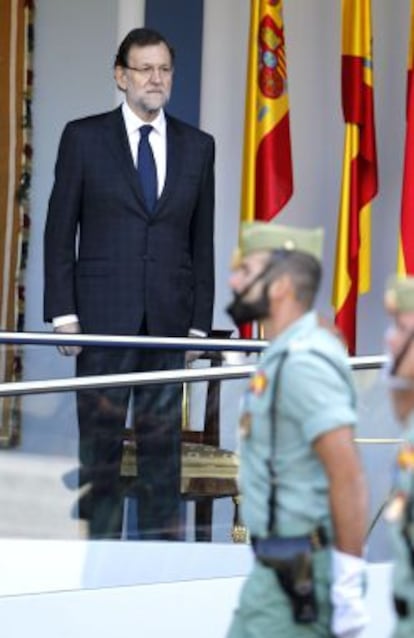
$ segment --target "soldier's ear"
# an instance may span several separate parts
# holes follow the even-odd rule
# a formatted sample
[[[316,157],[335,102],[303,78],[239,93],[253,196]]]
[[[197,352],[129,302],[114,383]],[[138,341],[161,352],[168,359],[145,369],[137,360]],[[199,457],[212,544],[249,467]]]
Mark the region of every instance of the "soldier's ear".
[[[287,293],[292,287],[291,280],[287,273],[284,273],[271,282],[269,286],[269,299],[273,300],[279,300],[284,297]]]

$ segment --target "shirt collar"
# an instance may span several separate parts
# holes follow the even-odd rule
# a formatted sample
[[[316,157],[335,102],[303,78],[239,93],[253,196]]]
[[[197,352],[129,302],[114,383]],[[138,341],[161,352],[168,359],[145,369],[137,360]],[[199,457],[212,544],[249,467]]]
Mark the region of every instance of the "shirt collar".
[[[122,113],[124,120],[128,136],[137,131],[137,129],[144,125],[146,125],[149,123],[144,121],[135,114],[125,100],[122,105]],[[163,136],[165,135],[166,127],[166,121],[165,114],[162,108],[159,113],[155,119],[150,123],[153,127],[155,132]]]
[[[263,359],[267,359],[267,357],[273,357],[276,352],[280,352],[286,349],[291,342],[294,341],[305,338],[317,327],[318,323],[317,315],[315,310],[310,310],[303,315],[289,326],[272,341],[268,349],[265,350],[263,354]]]

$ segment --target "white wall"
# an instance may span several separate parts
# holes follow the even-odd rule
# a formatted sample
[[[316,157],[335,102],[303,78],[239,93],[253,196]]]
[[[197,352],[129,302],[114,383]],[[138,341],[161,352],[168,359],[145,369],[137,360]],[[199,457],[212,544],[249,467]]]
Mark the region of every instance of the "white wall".
[[[33,638],[87,638],[91,637],[111,638],[115,635],[131,635],[131,626],[137,636],[145,638],[163,638],[167,635],[178,636],[182,638],[223,638],[231,622],[233,611],[238,605],[239,592],[244,582],[244,576],[217,578],[199,577],[192,580],[124,587],[111,587],[78,591],[63,591],[39,595],[23,595],[0,598],[0,612],[4,634],[16,638],[24,638],[29,635]],[[390,565],[371,565],[368,574],[367,602],[371,619],[370,623],[360,638],[390,638],[394,621],[390,598]]]

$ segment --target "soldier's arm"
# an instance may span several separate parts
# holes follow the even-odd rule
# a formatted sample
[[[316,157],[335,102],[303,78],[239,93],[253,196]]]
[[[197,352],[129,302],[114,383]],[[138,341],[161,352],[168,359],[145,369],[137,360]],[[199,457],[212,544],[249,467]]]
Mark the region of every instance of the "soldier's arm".
[[[369,619],[367,613],[364,590],[366,563],[362,556],[366,530],[367,508],[367,491],[364,476],[352,435],[352,427],[344,426],[319,436],[314,443],[314,448],[325,468],[329,481],[329,489],[330,505],[334,529],[333,547],[331,554],[331,580],[330,597],[333,608],[331,627],[334,636],[341,638],[360,636]]]
[[[364,539],[367,527],[367,488],[360,460],[353,438],[353,428],[344,426],[320,435],[314,442],[314,448],[324,467],[329,481],[329,491],[330,505],[335,537],[334,542],[336,548],[342,552],[356,556],[361,556],[363,552]]]

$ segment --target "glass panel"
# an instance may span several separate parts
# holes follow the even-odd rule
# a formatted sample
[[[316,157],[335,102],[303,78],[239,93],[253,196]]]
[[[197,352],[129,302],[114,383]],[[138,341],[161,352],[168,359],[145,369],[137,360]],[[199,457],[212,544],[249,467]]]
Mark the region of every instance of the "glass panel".
[[[197,448],[200,442],[193,438],[183,463],[181,518],[184,532],[180,542],[136,541],[136,498],[125,499],[121,540],[88,540],[87,524],[78,518],[78,500],[89,486],[78,487],[78,433],[75,391],[21,396],[13,403],[14,427],[18,426],[19,436],[8,442],[3,436],[0,460],[0,595],[27,593],[242,575],[248,571],[251,559],[250,551],[246,541],[245,528],[233,526],[236,511],[231,484],[235,474],[233,453],[237,448],[238,405],[247,379],[221,381],[219,440],[222,458],[213,458],[215,465],[212,471],[208,450]],[[368,556],[371,561],[389,560],[387,533],[381,518],[376,517],[389,491],[392,464],[399,432],[392,416],[387,392],[378,370],[357,370],[355,376],[358,388],[360,419],[357,436],[371,491],[371,519],[373,527],[368,540]],[[54,378],[71,378],[74,373],[74,360],[59,356],[54,347],[24,346],[24,380],[52,378],[48,371],[55,371]],[[182,424],[185,441],[189,431],[203,432],[208,382],[189,383]],[[196,507],[193,498],[200,495],[200,489],[214,495],[211,524],[211,543],[195,543],[196,539],[209,539],[209,512]],[[210,360],[199,360],[192,365],[196,369],[210,367]],[[7,423],[7,411],[3,411],[3,431]],[[245,362],[253,364],[256,356],[250,355]],[[2,400],[3,409],[11,402]],[[133,422],[131,410],[127,423]]]
[[[79,443],[75,391],[25,395],[17,398],[15,413],[20,432],[13,445],[0,449],[0,596],[38,592],[114,586],[238,575],[247,571],[250,560],[250,551],[247,545],[234,546],[232,532],[235,507],[228,487],[219,486],[221,465],[212,481],[217,484],[211,488],[203,473],[210,464],[208,453],[201,461],[201,476],[192,465],[199,451],[195,441],[195,450],[190,450],[190,473],[194,474],[196,481],[184,490],[179,514],[185,531],[179,543],[137,542],[137,515],[136,498],[125,498],[121,540],[89,540],[87,523],[79,518],[79,499],[88,491],[88,485],[78,487]],[[23,355],[25,363],[24,380],[52,379],[51,370],[56,372],[53,378],[73,378],[75,360],[59,356],[54,347],[25,346]],[[233,468],[225,468],[227,484],[235,481],[237,470],[232,453],[236,446],[236,415],[239,395],[246,381],[221,383],[221,420],[220,445],[228,450],[223,454],[231,460]],[[184,410],[183,434],[186,439],[188,429],[203,432],[208,383],[202,382],[188,385],[188,409]],[[220,497],[212,504],[211,543],[195,543],[197,510],[192,496],[199,496],[203,489],[214,489]],[[208,508],[197,529],[202,538],[209,534]],[[195,368],[210,368],[210,360],[194,363]],[[132,414],[130,410],[128,425],[132,424]],[[113,412],[114,404],[106,408]],[[183,468],[189,464],[183,460]]]
[[[78,522],[69,516],[74,500],[74,494],[67,490],[61,478],[77,464],[78,439],[77,435],[74,393],[69,393],[36,394],[0,399],[3,409],[13,400],[15,413],[3,412],[3,425],[12,419],[16,432],[15,441],[3,442],[0,454],[0,537],[41,539],[54,538],[79,538]],[[26,346],[23,351],[23,377],[25,381],[51,378],[50,371],[55,370],[58,377],[73,377],[73,362],[58,356],[54,348]]]
[[[358,391],[359,409],[359,421],[356,434],[369,486],[370,496],[370,528],[367,541],[368,559],[374,562],[380,562],[390,560],[391,556],[387,527],[381,515],[383,505],[390,492],[392,475],[392,469],[401,432],[393,415],[386,383],[381,370],[354,370],[354,374]]]

